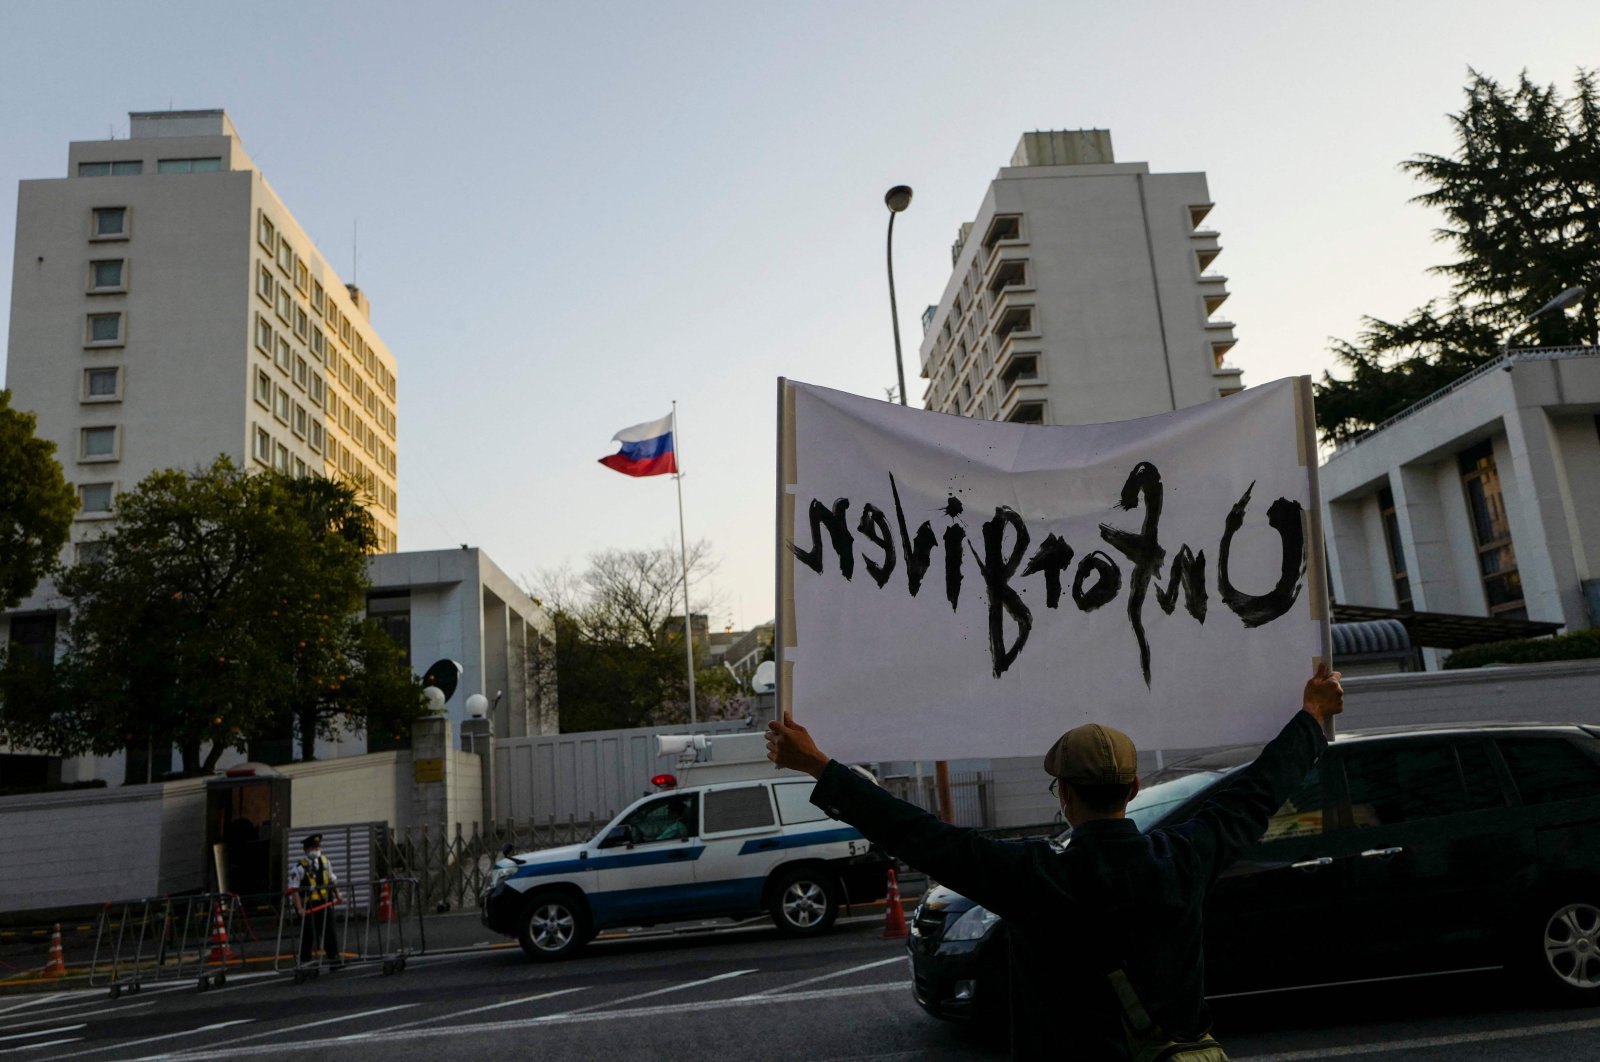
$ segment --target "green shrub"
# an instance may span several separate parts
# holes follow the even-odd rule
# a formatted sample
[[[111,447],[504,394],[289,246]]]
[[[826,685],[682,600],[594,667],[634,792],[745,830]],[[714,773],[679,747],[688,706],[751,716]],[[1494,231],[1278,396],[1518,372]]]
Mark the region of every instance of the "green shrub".
[[[1520,639],[1489,643],[1462,648],[1451,653],[1444,665],[1444,669],[1463,669],[1481,667],[1494,664],[1517,664],[1582,659],[1600,658],[1600,629],[1587,629],[1552,638]]]

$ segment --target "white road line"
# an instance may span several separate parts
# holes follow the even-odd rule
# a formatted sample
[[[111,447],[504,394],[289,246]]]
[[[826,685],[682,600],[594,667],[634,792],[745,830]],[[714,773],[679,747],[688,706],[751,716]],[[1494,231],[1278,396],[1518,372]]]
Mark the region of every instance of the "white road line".
[[[95,1019],[112,1014],[135,1009],[140,1009],[156,1005],[156,999],[145,1002],[121,1005],[86,1011],[76,1007],[53,1013],[47,1017],[34,1018],[26,1021],[11,1021],[0,1024],[0,1032],[9,1031],[36,1025],[79,1018]]]
[[[0,1041],[14,1040],[37,1036],[50,1035],[78,1030],[86,1027],[86,1022],[74,1025],[47,1029],[42,1029],[24,1033],[0,1036]]]
[[[83,1037],[74,1037],[64,1039],[44,1042],[0,1050],[0,1054],[13,1053],[38,1049],[81,1041]]]
[[[468,1015],[501,1008],[538,1001],[587,990],[588,986],[581,986],[545,992],[535,995],[459,1011],[436,1015],[389,1027],[384,1032],[392,1032],[435,1022],[446,1021]],[[354,1034],[350,1039],[358,1038],[360,1034]]]
[[[0,1009],[0,1014],[5,1014],[13,1011],[42,1006],[55,1000],[86,993],[70,992],[46,994],[33,998],[21,1001]]]
[[[614,1000],[607,1001],[541,1018],[530,1019],[535,1022],[554,1022],[601,1009],[619,1005],[730,979],[758,971],[753,969],[728,972],[699,980],[672,986]]]
[[[109,1042],[68,1055],[58,1057],[69,1058],[110,1050],[122,1051],[132,1047],[148,1043],[201,1034],[241,1024],[251,1023],[256,1019],[235,1019],[190,1029],[136,1040]]]
[[[294,1025],[287,1030],[276,1028],[208,1045],[206,1050],[211,1051],[223,1050],[234,1045],[271,1036],[282,1035],[287,1031],[297,1032],[302,1029],[306,1029],[373,1016],[413,1007],[420,1004],[402,1004],[351,1014],[343,1014],[313,1022]],[[159,1059],[168,1059],[175,1056],[168,1054],[157,1054],[143,1057],[132,1062],[155,1062]],[[393,1031],[391,1027],[383,1031]]]
[[[744,998],[756,998],[770,996],[826,980],[833,979],[895,963],[904,963],[905,957],[897,955],[891,958],[851,967],[802,980],[786,986],[764,990]]]
[[[1376,1054],[1386,1054],[1417,1049],[1530,1038],[1579,1031],[1600,1029],[1600,1018],[1581,1021],[1547,1024],[1460,1034],[1284,1052],[1264,1055],[1236,1056],[1239,1062],[1302,1062]]]
[[[365,1035],[261,1045],[226,1051],[198,1048],[174,1053],[162,1058],[190,1062],[212,1059],[228,1059],[286,1053],[309,1054],[319,1058],[351,1043],[376,1044],[393,1041],[406,1042],[437,1038],[459,1038],[481,1033],[535,1029],[556,1024],[573,1024],[658,1017],[682,1017],[696,1012],[837,999],[850,996],[908,991],[904,982],[796,992],[786,996],[738,997],[694,1003],[682,1003],[545,1018],[538,1017],[427,1028],[415,1028],[400,1032],[377,1032]]]

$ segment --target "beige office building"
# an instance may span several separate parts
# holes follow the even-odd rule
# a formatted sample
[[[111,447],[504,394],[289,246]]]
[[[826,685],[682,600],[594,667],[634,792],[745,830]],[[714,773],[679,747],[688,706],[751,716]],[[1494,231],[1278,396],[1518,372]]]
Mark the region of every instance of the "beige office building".
[[[396,371],[394,358],[372,327],[366,295],[342,281],[245,152],[225,111],[131,113],[131,138],[70,143],[66,177],[23,181],[19,187],[7,378],[15,407],[37,412],[40,435],[52,440],[83,505],[72,535],[76,554],[93,547],[119,493],[157,469],[202,467],[223,453],[241,467],[340,476],[364,490],[385,552],[398,549]]]
[[[1023,135],[1011,161],[991,183],[974,221],[962,226],[952,252],[953,270],[939,303],[925,313],[921,360],[927,409],[968,416],[1028,423],[1075,424],[1131,419],[1195,405],[1242,389],[1241,370],[1225,359],[1235,340],[1232,323],[1215,316],[1228,294],[1225,277],[1209,270],[1220,251],[1218,233],[1202,225],[1212,206],[1204,173],[1151,173],[1147,163],[1116,163],[1108,130],[1032,132]]]

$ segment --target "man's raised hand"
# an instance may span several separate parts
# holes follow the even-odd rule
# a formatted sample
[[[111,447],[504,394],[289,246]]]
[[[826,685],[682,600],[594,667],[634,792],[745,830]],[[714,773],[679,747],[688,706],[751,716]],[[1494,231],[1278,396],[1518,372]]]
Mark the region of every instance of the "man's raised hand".
[[[804,726],[794,723],[786,710],[783,719],[769,722],[766,740],[768,749],[767,758],[779,768],[789,768],[818,778],[830,759],[820,751]]]
[[[1344,692],[1340,683],[1341,673],[1332,670],[1327,663],[1322,663],[1305,687],[1303,709],[1325,725],[1334,716],[1342,712]]]

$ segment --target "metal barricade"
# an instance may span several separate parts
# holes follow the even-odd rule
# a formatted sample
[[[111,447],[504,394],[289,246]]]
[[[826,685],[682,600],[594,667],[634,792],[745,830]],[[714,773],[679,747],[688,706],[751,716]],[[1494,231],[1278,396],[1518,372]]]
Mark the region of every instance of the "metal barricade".
[[[112,999],[118,998],[124,990],[136,994],[147,981],[195,979],[200,992],[226,983],[228,969],[245,963],[242,941],[236,948],[233,933],[236,914],[241,910],[239,897],[229,893],[203,893],[171,897],[153,897],[121,902],[108,901],[100,912],[89,978],[90,987],[108,987]]]
[[[286,890],[280,909],[274,971],[291,972],[296,985],[317,977],[325,970],[335,970],[357,964],[381,964],[384,976],[403,972],[409,957],[425,954],[425,937],[418,879],[388,877],[368,881],[342,882],[326,887],[331,895],[314,900],[294,889]]]

